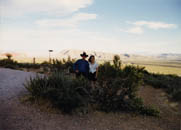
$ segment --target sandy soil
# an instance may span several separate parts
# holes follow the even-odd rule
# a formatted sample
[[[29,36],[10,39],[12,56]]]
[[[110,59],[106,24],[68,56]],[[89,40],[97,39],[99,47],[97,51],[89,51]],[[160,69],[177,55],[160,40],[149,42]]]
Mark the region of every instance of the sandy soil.
[[[169,102],[165,95],[165,93],[161,90],[153,88],[148,86],[140,89],[139,95],[144,98],[146,104],[148,105],[153,104],[161,109],[161,118],[158,118],[146,116],[135,116],[125,113],[108,113],[108,114],[101,112],[93,112],[86,115],[65,115],[45,112],[35,107],[30,104],[22,104],[19,99],[22,96],[27,93],[22,84],[31,76],[35,76],[37,74],[30,72],[25,72],[16,70],[6,69],[0,68],[0,130],[180,130],[180,125],[181,115],[180,117],[181,112],[179,108],[180,104],[174,105],[170,105],[174,103]]]

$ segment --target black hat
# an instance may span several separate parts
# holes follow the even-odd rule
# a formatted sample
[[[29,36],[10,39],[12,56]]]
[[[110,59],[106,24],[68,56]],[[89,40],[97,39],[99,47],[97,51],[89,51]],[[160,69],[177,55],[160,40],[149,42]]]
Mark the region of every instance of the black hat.
[[[89,56],[85,53],[87,52],[82,52],[84,53],[79,55],[82,57],[84,56],[87,57]]]

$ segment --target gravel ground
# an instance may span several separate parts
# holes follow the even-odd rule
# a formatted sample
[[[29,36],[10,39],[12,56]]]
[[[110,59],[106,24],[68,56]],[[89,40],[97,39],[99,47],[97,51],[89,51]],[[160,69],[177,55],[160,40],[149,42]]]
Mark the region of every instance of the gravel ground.
[[[36,74],[32,72],[26,72],[15,70],[0,68],[0,130],[180,130],[179,123],[179,117],[174,114],[170,114],[173,111],[169,111],[169,117],[164,116],[160,118],[156,118],[147,116],[133,116],[129,114],[125,113],[113,113],[93,112],[83,116],[77,115],[66,115],[49,113],[44,111],[44,112],[30,104],[22,104],[19,99],[22,95],[27,93],[23,85],[27,79],[31,76],[35,76]],[[140,95],[145,96],[145,100],[148,102],[157,102],[155,97],[159,96],[160,92],[152,88],[142,88]],[[163,104],[161,106],[160,103],[164,101],[158,100],[158,105],[165,108]],[[164,110],[167,111],[167,109]]]
[[[31,72],[26,72],[15,70],[8,69],[2,68],[0,68],[0,99],[1,101],[5,101],[10,100],[23,92],[25,92],[25,88],[24,88],[23,84],[30,76],[32,77],[36,75],[35,73]]]
[[[32,77],[36,75],[35,73],[31,72],[26,72],[15,70],[0,68],[0,130],[9,130],[11,126],[8,121],[9,119],[16,118],[16,115],[13,114],[15,114],[13,108],[17,108],[21,105],[18,99],[19,99],[19,96],[25,93],[26,93],[26,91],[23,85],[23,84],[30,76]],[[17,118],[19,118],[18,116]]]

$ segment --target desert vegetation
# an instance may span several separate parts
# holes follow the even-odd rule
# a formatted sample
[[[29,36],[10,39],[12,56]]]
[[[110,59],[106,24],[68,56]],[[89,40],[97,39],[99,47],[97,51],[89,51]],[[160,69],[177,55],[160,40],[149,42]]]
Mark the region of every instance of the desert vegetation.
[[[74,61],[74,59],[71,59],[69,56],[67,60],[65,59],[60,60],[54,59],[53,58],[52,63],[50,63],[46,61],[45,61],[41,63],[30,63],[26,62],[26,63],[21,62],[17,62],[17,61],[12,59],[12,58],[7,57],[6,59],[1,59],[0,62],[0,67],[15,69],[24,70],[22,69],[32,70],[30,69],[35,70],[37,71],[35,72],[44,73],[44,74],[51,71],[52,72],[59,71],[63,71],[67,70],[69,72],[70,70],[70,72],[74,71],[72,70],[72,66]]]
[[[5,54],[5,56],[9,59],[7,60],[11,60],[12,54],[8,53]]]
[[[137,93],[140,87],[144,84],[153,86],[155,88],[160,88],[166,91],[170,98],[177,101],[181,101],[181,91],[179,86],[181,86],[181,77],[174,75],[167,75],[151,73],[144,69],[146,68],[133,65],[122,65],[122,63],[119,56],[115,55],[112,63],[108,62],[105,62],[99,66],[98,80],[96,84],[96,88],[94,90],[88,80],[82,77],[78,79],[74,77],[72,66],[75,61],[69,57],[67,60],[63,59],[61,60],[53,59],[51,64],[46,61],[40,64],[26,63],[19,63],[11,58],[0,60],[0,66],[8,68],[17,69],[25,68],[32,69],[37,69],[42,71],[39,71],[45,75],[37,75],[37,77],[31,79],[24,85],[29,92],[32,101],[39,100],[48,100],[51,104],[53,108],[57,108],[66,113],[70,113],[78,111],[81,111],[85,113],[89,112],[89,110],[109,112],[115,112],[124,111],[128,112],[154,116],[159,116],[159,110],[152,106],[148,106],[144,105],[143,98],[138,97]]]
[[[36,100],[42,99],[49,100],[54,108],[59,108],[63,112],[67,113],[71,113],[77,111],[82,111],[85,113],[89,112],[90,109],[95,111],[95,110],[107,112],[116,112],[123,111],[153,116],[159,116],[159,110],[150,106],[145,106],[142,99],[136,95],[140,85],[143,83],[143,68],[136,67],[132,66],[127,66],[123,68],[121,66],[121,62],[119,57],[115,55],[114,60],[114,64],[110,64],[109,62],[103,63],[105,64],[100,65],[99,70],[98,80],[95,89],[93,89],[89,81],[83,77],[78,78],[78,79],[73,76],[69,70],[69,74],[65,73],[66,68],[72,66],[70,59],[66,62],[62,63],[62,61],[55,60],[52,65],[54,71],[48,76],[38,76],[29,80],[25,85],[26,88],[29,92],[31,96],[31,99]]]
[[[27,68],[39,69],[41,65],[41,64],[26,63],[20,63],[10,58],[6,58],[8,59],[4,59],[0,60],[0,66],[6,68],[16,69]]]
[[[161,88],[165,90],[169,95],[170,98],[177,101],[181,101],[181,77],[180,77],[176,75],[165,75],[161,74],[149,73],[145,71],[147,73],[144,73],[144,81],[145,83],[150,85],[156,88]]]

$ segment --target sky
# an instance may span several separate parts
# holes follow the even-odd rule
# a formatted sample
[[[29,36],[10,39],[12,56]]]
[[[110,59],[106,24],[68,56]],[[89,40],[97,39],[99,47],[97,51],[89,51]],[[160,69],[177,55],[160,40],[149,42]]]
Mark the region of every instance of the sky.
[[[53,49],[57,53],[65,49],[91,50],[98,51],[117,53],[181,53],[181,0],[0,0],[0,51],[21,51],[26,53],[39,55],[47,53],[49,49]]]

